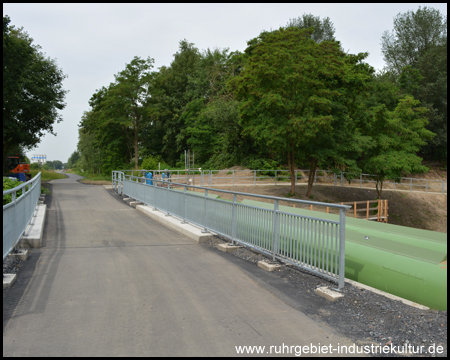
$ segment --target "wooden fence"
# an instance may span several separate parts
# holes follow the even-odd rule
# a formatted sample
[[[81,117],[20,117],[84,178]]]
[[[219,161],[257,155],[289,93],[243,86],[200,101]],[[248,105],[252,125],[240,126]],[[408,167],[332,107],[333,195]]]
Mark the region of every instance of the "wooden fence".
[[[351,205],[352,209],[346,214],[352,213],[353,217],[356,218],[370,220],[375,220],[379,222],[388,222],[388,200],[372,200],[370,201],[342,202],[339,204],[343,205]],[[326,206],[326,212],[329,213],[330,208]],[[313,210],[313,205],[309,205],[310,210]],[[378,204],[374,207],[370,205],[374,203]],[[363,206],[358,208],[358,205],[365,205]]]

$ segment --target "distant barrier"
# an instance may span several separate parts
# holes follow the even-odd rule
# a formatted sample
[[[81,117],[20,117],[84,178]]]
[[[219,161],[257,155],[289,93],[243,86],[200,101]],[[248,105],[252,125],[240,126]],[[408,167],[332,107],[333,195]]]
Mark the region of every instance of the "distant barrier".
[[[3,196],[11,194],[12,198],[11,202],[3,206],[3,261],[12,250],[16,246],[32,219],[36,209],[41,191],[41,173],[39,172],[34,178],[10,190],[3,191]],[[22,190],[22,194],[18,197],[17,195],[18,190]]]
[[[177,217],[184,223],[189,222],[202,227],[204,232],[212,231],[229,239],[233,242],[240,243],[257,251],[268,255],[312,272],[338,283],[338,290],[344,287],[345,265],[345,213],[351,206],[274,197],[245,193],[241,193],[189,185],[153,179],[149,185],[146,178],[126,174],[121,171],[113,171],[112,176],[113,187],[119,194],[128,196],[147,205]],[[303,216],[278,210],[280,200],[294,203],[334,208],[339,210],[339,222],[318,217]],[[266,209],[242,204],[237,201],[237,197],[242,195],[261,198],[273,202],[273,209]],[[232,195],[233,201],[221,199],[217,196],[211,196],[211,192]],[[189,188],[197,191],[188,191]]]
[[[184,170],[171,170],[171,178],[173,182],[209,187],[222,186],[290,185],[290,172],[287,170],[198,170],[189,172]],[[362,174],[357,178],[349,179],[345,178],[346,172],[335,173],[327,170],[315,170],[314,185],[327,185],[371,189],[376,189],[376,183],[375,176],[370,174]],[[421,191],[427,193],[436,193],[447,194],[447,181],[410,178],[401,177],[399,182],[389,181],[383,181],[383,190],[406,191],[412,192]],[[310,170],[295,170],[294,174],[296,185],[303,185],[307,184]],[[144,170],[121,170],[125,174],[133,176],[137,175]],[[157,175],[163,172],[159,170],[145,170],[150,171]],[[157,179],[161,180],[161,176]]]

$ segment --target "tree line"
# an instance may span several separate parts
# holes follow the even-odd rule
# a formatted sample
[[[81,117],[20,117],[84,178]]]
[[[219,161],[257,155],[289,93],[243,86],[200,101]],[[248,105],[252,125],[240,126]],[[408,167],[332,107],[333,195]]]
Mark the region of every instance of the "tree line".
[[[383,34],[381,46],[387,66],[378,74],[366,61],[367,53],[347,54],[334,36],[335,29],[329,18],[321,19],[310,14],[289,21],[287,25],[276,30],[264,31],[249,41],[244,52],[219,49],[199,51],[192,42],[182,40],[171,64],[153,72],[153,58],[142,59],[136,56],[122,71],[115,75],[115,81],[95,92],[89,102],[90,110],[84,113],[79,126],[79,165],[93,172],[108,172],[132,164],[136,167],[158,161],[181,167],[184,163],[184,149],[194,150],[199,166],[206,168],[223,168],[236,165],[257,169],[287,167],[292,175],[291,194],[295,192],[294,171],[298,166],[311,169],[307,197],[311,193],[314,171],[318,167],[347,172],[352,177],[362,172],[376,174],[380,195],[383,179],[397,179],[404,173],[424,172],[428,170],[422,163],[422,159],[446,161],[446,46],[446,19],[435,8],[420,8],[400,15],[394,19],[394,30]]]
[[[307,196],[311,193],[314,170],[320,167],[345,172],[351,177],[363,172],[375,174],[380,196],[384,179],[397,179],[404,173],[414,173],[428,171],[422,164],[423,158],[447,163],[447,121],[446,102],[447,90],[446,59],[447,49],[446,18],[437,10],[427,7],[396,15],[392,32],[386,31],[381,40],[386,67],[378,73],[366,61],[367,53],[349,54],[335,37],[335,29],[330,19],[304,14],[276,30],[264,31],[249,41],[244,52],[217,49],[201,51],[185,39],[181,41],[170,65],[154,70],[154,59],[134,57],[115,77],[115,81],[95,91],[89,102],[90,109],[84,113],[79,124],[79,138],[77,149],[68,160],[68,166],[81,168],[88,173],[108,173],[112,170],[135,167],[149,168],[158,162],[166,166],[182,168],[184,164],[184,152],[187,148],[195,152],[196,163],[205,168],[216,169],[239,165],[254,169],[288,168],[293,173],[296,168],[310,168],[310,175]],[[296,191],[292,175],[291,194]]]

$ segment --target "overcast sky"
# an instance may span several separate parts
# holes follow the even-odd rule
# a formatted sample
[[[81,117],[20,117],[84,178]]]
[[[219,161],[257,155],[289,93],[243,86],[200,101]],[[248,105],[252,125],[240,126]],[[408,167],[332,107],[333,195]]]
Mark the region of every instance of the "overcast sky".
[[[324,18],[329,16],[336,29],[335,36],[349,53],[369,52],[368,63],[377,69],[383,68],[384,64],[380,45],[382,33],[386,30],[392,31],[394,17],[398,14],[426,6],[435,8],[447,15],[447,4],[420,3],[414,4],[124,4],[23,4],[3,4],[3,14],[11,17],[11,25],[23,28],[51,59],[55,59],[58,65],[68,77],[64,82],[64,88],[69,91],[66,97],[67,106],[61,113],[64,121],[53,126],[57,136],[46,134],[39,145],[26,154],[30,159],[33,154],[46,154],[48,160],[60,160],[65,163],[76,148],[78,140],[78,124],[84,111],[89,111],[88,101],[96,90],[114,81],[114,75],[121,71],[136,56],[143,58],[152,57],[155,61],[154,71],[164,65],[169,66],[181,40],[185,39],[194,44],[201,51],[211,48],[228,48],[232,51],[244,51],[247,41],[257,36],[263,30],[275,29],[285,25],[292,18],[296,18],[305,13]]]

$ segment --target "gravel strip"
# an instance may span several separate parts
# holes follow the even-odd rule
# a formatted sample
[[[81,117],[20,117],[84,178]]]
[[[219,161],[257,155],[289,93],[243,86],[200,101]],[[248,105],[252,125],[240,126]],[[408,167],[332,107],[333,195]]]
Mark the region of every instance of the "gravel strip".
[[[301,305],[301,311],[307,314],[314,319],[322,321],[354,341],[359,345],[372,343],[391,346],[413,346],[415,350],[420,346],[424,346],[421,356],[433,356],[428,350],[430,345],[443,346],[443,353],[434,355],[447,357],[447,311],[427,310],[421,310],[367,290],[360,289],[346,283],[343,291],[344,297],[334,302],[327,302],[326,306],[314,304],[314,299]],[[272,273],[296,287],[300,291],[310,297],[315,296],[314,292],[316,288],[323,286],[337,287],[335,284],[291,265],[283,264],[280,270]],[[260,260],[269,258],[248,248],[243,247],[234,251],[232,255],[256,264]],[[205,246],[216,248],[218,244],[229,242],[220,236],[216,236],[205,244]],[[400,354],[378,354],[378,356],[405,356]]]

